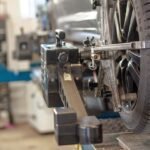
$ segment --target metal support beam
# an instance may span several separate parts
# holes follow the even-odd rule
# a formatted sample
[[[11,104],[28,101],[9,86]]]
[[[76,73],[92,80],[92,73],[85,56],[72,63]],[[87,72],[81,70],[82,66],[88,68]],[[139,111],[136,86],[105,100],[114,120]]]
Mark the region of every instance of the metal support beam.
[[[59,74],[59,78],[61,79],[59,79],[61,86],[61,90],[62,88],[65,99],[68,104],[69,107],[74,108],[74,109],[76,112],[78,117],[81,118],[87,116],[87,113],[82,99],[75,83],[74,79],[71,74],[63,72],[60,72]]]
[[[107,52],[111,51],[126,50],[135,50],[146,49],[150,49],[150,41],[137,41],[133,42],[125,43],[115,44],[103,45],[99,47],[93,47],[92,50],[96,53],[101,52],[105,52],[103,51]]]

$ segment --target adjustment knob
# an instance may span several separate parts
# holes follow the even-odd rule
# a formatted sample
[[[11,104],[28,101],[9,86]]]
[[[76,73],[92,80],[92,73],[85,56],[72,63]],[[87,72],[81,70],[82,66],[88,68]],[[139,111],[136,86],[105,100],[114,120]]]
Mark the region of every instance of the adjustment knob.
[[[58,59],[59,63],[64,64],[68,62],[68,54],[65,52],[63,52],[59,54]]]
[[[56,46],[58,47],[62,47],[62,44],[65,39],[66,36],[64,31],[62,30],[58,29],[55,31],[56,37]]]
[[[56,37],[57,38],[59,38],[61,40],[65,40],[66,34],[65,36],[65,32],[62,30],[58,29],[55,31]]]

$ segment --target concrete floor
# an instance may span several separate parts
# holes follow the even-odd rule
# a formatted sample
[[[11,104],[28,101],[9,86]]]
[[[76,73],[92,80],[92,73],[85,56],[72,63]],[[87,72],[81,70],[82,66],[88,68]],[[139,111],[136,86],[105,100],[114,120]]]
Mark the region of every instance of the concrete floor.
[[[53,134],[43,135],[38,134],[36,131],[27,125],[19,125],[11,129],[0,130],[0,150],[76,150],[75,146],[64,146],[59,147],[56,142]]]

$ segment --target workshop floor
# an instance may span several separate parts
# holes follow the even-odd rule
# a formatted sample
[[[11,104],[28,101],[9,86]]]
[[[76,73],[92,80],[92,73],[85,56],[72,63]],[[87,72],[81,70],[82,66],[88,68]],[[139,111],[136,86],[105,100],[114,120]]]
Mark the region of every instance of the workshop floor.
[[[38,134],[36,131],[27,125],[19,125],[11,129],[0,130],[0,150],[74,150],[76,149],[75,146],[59,147],[55,141],[55,138],[53,134],[43,135]]]

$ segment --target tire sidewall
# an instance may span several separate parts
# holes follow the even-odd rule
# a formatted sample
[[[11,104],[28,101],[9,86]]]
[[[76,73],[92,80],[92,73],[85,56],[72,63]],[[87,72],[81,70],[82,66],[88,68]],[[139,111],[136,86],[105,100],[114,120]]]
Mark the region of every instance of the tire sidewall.
[[[149,78],[147,74],[149,74],[150,71],[149,66],[150,60],[149,62],[150,56],[150,52],[147,50],[141,50],[141,57],[140,74],[140,78],[138,94],[138,101],[137,99],[136,105],[132,111],[126,111],[124,108],[120,113],[120,115],[128,129],[135,131],[142,131],[146,125],[147,121],[145,117],[145,113],[149,108],[148,103],[150,96],[150,90],[148,90],[150,87]],[[146,32],[145,27],[145,12],[143,8],[143,4],[142,0],[132,0],[134,9],[135,9],[136,19],[137,20],[139,36],[140,40],[144,40],[149,39],[147,36],[148,33]],[[144,66],[144,64],[148,64],[147,65]]]

